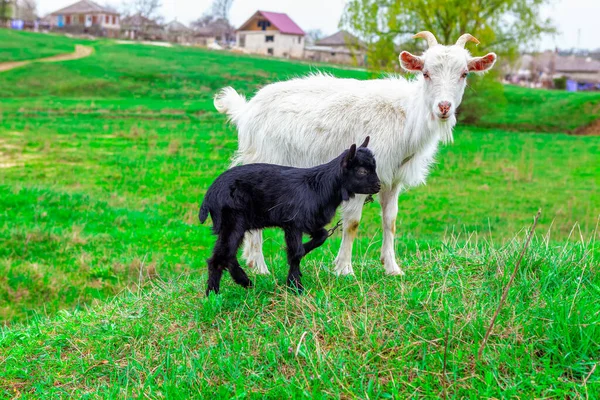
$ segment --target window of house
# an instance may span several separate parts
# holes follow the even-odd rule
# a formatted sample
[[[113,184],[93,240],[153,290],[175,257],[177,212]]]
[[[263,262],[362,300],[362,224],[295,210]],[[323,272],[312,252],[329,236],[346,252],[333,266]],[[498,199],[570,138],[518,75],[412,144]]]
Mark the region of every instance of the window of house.
[[[113,25],[116,24],[116,16],[113,16],[112,19],[112,23]]]
[[[109,22],[109,18],[110,18],[107,14],[105,17],[105,23],[108,24]]]
[[[298,37],[298,43],[300,44],[302,40],[302,37]]]
[[[331,56],[335,56],[337,54],[335,52],[331,52]]]
[[[245,37],[246,39],[245,35],[241,34],[240,36],[239,34],[239,41],[238,39],[239,46],[243,48],[244,46],[245,48]]]
[[[79,18],[79,22],[80,24],[84,24],[85,20],[85,16],[84,15],[80,15]]]
[[[70,25],[71,23],[71,17],[72,16],[69,15],[65,16],[65,23],[66,25]]]
[[[274,42],[274,36],[272,35],[269,35],[265,36],[265,42]]]
[[[274,50],[273,48],[269,48],[268,47],[267,52],[269,55],[273,55],[274,54]]]
[[[92,17],[92,24],[96,25],[97,23],[97,16],[95,15],[93,16]]]
[[[260,20],[257,22],[257,26],[262,30],[264,31],[268,29],[266,28],[271,26],[271,24],[269,21],[265,20]]]

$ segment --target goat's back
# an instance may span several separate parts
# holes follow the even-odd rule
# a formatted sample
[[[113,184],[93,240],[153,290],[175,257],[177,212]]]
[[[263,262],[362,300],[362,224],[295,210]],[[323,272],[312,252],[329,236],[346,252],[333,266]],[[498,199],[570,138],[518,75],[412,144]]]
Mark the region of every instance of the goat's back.
[[[401,78],[397,78],[363,81],[352,79],[340,79],[325,75],[313,75],[308,77],[270,84],[260,90],[251,100],[235,110],[234,121],[238,128],[239,144],[232,165],[255,163],[269,163],[299,167],[309,167],[327,162],[353,143],[360,143],[367,135],[371,136],[371,148],[377,159],[379,176],[385,185],[399,179],[409,183],[422,181],[428,166],[416,165],[413,171],[409,171],[410,179],[397,178],[402,159],[428,146],[432,147],[428,152],[432,154],[436,151],[428,137],[410,137],[405,133],[407,98],[414,94],[414,85]]]

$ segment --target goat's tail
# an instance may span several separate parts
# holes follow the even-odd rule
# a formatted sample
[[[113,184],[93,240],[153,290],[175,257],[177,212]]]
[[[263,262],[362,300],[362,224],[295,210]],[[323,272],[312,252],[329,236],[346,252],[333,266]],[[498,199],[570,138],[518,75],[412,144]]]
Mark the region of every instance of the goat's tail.
[[[215,95],[214,102],[215,107],[219,113],[226,113],[232,121],[236,122],[237,118],[241,112],[245,107],[247,103],[245,97],[237,93],[235,89],[231,87],[227,87],[222,89]]]
[[[207,220],[209,213],[209,209],[205,202],[203,202],[200,208],[199,215],[199,219],[201,224],[202,224]]]

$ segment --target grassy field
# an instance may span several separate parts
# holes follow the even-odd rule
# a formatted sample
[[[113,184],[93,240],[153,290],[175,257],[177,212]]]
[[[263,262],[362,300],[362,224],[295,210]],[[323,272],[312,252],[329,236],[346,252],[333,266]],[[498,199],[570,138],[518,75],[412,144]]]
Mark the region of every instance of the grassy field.
[[[266,233],[265,253],[274,275],[254,278],[257,287],[247,292],[224,279],[221,296],[205,299],[205,262],[213,242],[209,226],[197,225],[197,207],[213,178],[225,169],[236,146],[236,133],[212,107],[213,91],[229,83],[248,94],[266,83],[315,71],[311,65],[181,48],[169,49],[97,42],[93,56],[71,62],[26,66],[0,75],[0,319],[0,397],[208,397],[342,397],[346,398],[463,397],[521,397],[594,398],[600,396],[600,279],[599,275],[600,138],[459,126],[453,145],[443,147],[428,184],[401,195],[396,249],[407,274],[403,279],[386,277],[377,259],[381,238],[378,204],[367,204],[355,250],[355,278],[336,278],[331,274],[339,233],[308,257],[303,265],[306,295],[294,296],[283,285],[286,272],[282,233],[272,229]],[[493,124],[544,132],[591,122],[594,114],[584,113],[558,125],[531,116],[556,113],[596,104],[594,95],[531,91],[509,87],[505,91],[512,117]],[[539,207],[543,212],[535,239],[523,262],[482,358],[476,359],[477,349],[519,254],[527,228]],[[367,72],[327,68],[334,75],[367,79]],[[531,106],[517,114],[519,103]]]
[[[7,29],[0,29],[0,63],[11,61],[20,61],[48,57],[60,54],[73,52],[75,47],[75,43],[82,42],[56,35],[44,35],[27,32],[14,31]]]

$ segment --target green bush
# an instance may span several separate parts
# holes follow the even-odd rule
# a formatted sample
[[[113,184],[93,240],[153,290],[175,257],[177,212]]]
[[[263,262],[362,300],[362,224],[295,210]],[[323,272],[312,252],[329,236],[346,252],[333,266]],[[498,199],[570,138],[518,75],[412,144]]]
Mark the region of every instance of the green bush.
[[[554,88],[560,90],[566,90],[567,82],[567,78],[563,76],[563,77],[556,78],[553,80],[554,84]]]
[[[504,92],[504,87],[498,78],[498,74],[495,70],[483,76],[470,76],[465,92],[462,103],[458,111],[458,118],[461,123],[477,125],[481,121],[483,117],[491,117],[502,118],[506,112],[507,102]]]

